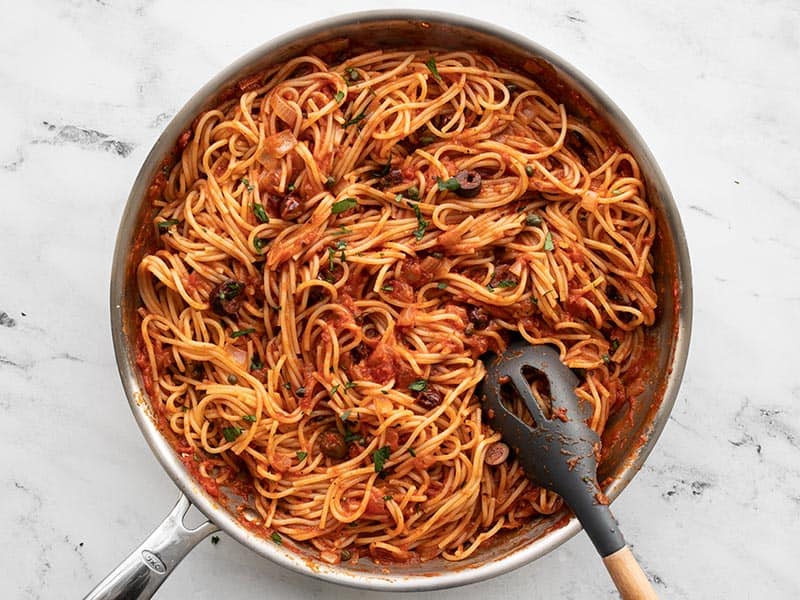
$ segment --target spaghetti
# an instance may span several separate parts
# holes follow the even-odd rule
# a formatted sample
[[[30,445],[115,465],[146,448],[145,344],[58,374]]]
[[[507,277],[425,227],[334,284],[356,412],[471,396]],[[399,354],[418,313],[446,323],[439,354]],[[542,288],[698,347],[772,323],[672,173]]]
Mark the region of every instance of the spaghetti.
[[[212,494],[226,485],[249,493],[257,516],[251,525],[276,541],[310,542],[330,564],[368,556],[378,562],[433,558],[464,559],[503,529],[514,529],[561,507],[559,497],[530,483],[513,456],[485,460],[501,437],[484,423],[475,389],[485,372],[479,356],[503,349],[510,335],[557,347],[566,365],[583,370],[578,395],[595,407],[590,426],[601,433],[611,413],[640,393],[645,327],[654,323],[656,303],[650,253],[656,226],[634,158],[607,137],[571,115],[532,80],[473,52],[367,52],[332,66],[314,55],[302,56],[240,82],[230,97],[201,115],[179,141],[180,160],[154,182],[158,247],[142,259],[137,272],[142,316],[137,359],[151,401],[187,465]]]

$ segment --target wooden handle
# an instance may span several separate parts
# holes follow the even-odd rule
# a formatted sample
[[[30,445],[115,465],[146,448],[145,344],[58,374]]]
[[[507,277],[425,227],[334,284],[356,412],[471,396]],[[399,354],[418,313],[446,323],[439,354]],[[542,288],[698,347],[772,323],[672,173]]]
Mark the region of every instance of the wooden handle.
[[[658,600],[658,596],[628,546],[625,547],[602,559],[620,595],[623,600]]]

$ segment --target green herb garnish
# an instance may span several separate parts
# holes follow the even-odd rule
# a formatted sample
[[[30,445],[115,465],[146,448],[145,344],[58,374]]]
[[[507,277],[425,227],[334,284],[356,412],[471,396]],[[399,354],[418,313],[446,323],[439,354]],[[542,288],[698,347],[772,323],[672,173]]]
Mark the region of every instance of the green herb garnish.
[[[608,354],[604,354],[600,356],[605,364],[609,364],[611,362],[610,358]]]
[[[390,495],[386,495],[383,497],[384,501],[389,501],[393,499],[394,498]]]
[[[553,251],[554,249],[554,244],[551,233],[547,231],[546,237],[545,235],[544,250],[547,251]]]
[[[352,118],[345,121],[342,127],[346,128],[352,125],[360,123],[364,119],[365,119],[367,115],[365,111],[363,111]]]
[[[615,339],[614,338],[611,342],[611,347],[612,351],[616,351],[619,348],[620,344],[619,340]]]
[[[337,103],[341,103],[343,100],[345,96],[345,92],[341,90],[337,91],[334,97],[334,99]]]
[[[383,291],[390,292],[394,291],[394,287],[391,285],[387,285],[389,284],[382,286],[381,289]]]
[[[502,280],[495,284],[495,287],[500,288],[507,288],[514,287],[516,286],[518,282],[514,280]]]
[[[445,282],[441,282],[437,283],[437,288],[441,290],[446,289],[448,286],[449,285]]]
[[[534,166],[528,165],[526,166],[525,167],[525,172],[528,177],[529,177],[533,176],[535,171],[533,167]]]
[[[454,176],[446,180],[438,177],[436,179],[439,191],[455,191],[459,190],[461,186]]]
[[[430,135],[425,135],[420,138],[420,144],[424,145],[428,145],[434,143],[436,139],[434,136]]]
[[[257,356],[254,356],[251,360],[250,369],[251,371],[256,370],[262,369],[264,366],[263,364]]]
[[[339,384],[335,384],[330,390],[329,392],[331,396],[332,396],[337,393],[339,388]]]
[[[433,76],[435,80],[441,82],[442,80],[437,67],[435,57],[431,57],[425,64],[430,71]]]
[[[303,460],[307,457],[307,453],[303,451],[297,451],[296,453],[297,459],[301,461]]]
[[[417,392],[421,392],[427,389],[428,382],[425,380],[418,380],[411,383],[408,387],[408,389]]]
[[[227,442],[232,442],[236,440],[243,431],[240,427],[225,427],[222,431],[224,437]]]
[[[269,240],[264,238],[254,238],[253,243],[254,248],[261,254],[264,248],[269,244]]]
[[[262,223],[269,223],[270,219],[263,205],[259,203],[252,203],[252,209],[254,214],[258,221]]]
[[[347,421],[350,415],[351,415],[352,409],[347,409],[340,415],[340,419],[343,421]]]
[[[157,226],[160,232],[166,232],[171,226],[179,224],[180,221],[177,219],[169,219],[158,223]]]
[[[413,232],[416,239],[419,241],[423,238],[427,227],[429,223],[423,218],[421,211],[418,204],[409,202],[408,204],[414,211],[418,224],[417,229]]]
[[[279,545],[282,544],[282,539],[281,535],[277,532],[273,532],[271,535],[271,538],[273,542]]]
[[[246,329],[234,331],[230,334],[232,338],[236,338],[256,332],[255,328],[248,328]]]
[[[419,188],[416,186],[410,186],[406,191],[406,193],[410,199],[415,200],[419,199]]]
[[[383,469],[386,461],[388,460],[391,453],[391,448],[388,446],[383,446],[377,450],[372,453],[372,456],[374,464],[374,469],[376,473],[380,473]]]
[[[344,388],[347,390],[351,389],[356,387],[358,385],[354,382],[350,381],[345,384]]]
[[[347,429],[343,440],[347,443],[356,442],[360,442],[364,440],[364,436],[356,432],[352,432],[348,429]]]
[[[256,419],[255,415],[245,415],[244,417],[243,415],[243,420],[252,423],[256,421]]]
[[[414,449],[409,447],[408,452],[411,456],[416,457],[416,453]]]
[[[344,212],[355,207],[358,203],[355,198],[350,197],[334,203],[331,207],[331,214],[339,214]]]
[[[253,191],[255,187],[251,184],[247,178],[241,178],[241,183],[245,186],[248,191]]]

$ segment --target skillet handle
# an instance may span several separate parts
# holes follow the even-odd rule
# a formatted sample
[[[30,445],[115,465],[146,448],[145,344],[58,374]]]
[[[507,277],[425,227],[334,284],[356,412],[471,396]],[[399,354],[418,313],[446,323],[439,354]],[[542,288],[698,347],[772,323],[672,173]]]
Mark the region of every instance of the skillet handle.
[[[135,550],[89,593],[84,600],[130,600],[149,599],[184,557],[201,541],[213,532],[218,531],[218,527],[209,521],[203,523],[195,529],[187,529],[182,521],[191,504],[185,495],[181,494],[176,504],[164,520],[139,547]]]

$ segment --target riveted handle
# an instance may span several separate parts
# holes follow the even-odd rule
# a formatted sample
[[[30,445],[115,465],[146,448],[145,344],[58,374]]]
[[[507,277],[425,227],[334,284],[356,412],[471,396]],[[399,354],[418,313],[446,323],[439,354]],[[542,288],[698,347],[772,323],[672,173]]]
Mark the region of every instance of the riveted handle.
[[[203,539],[219,529],[208,520],[194,529],[189,529],[183,524],[183,519],[191,504],[182,493],[179,500],[164,520],[139,547],[135,550],[86,596],[84,600],[138,600],[151,598],[158,588],[185,556]]]

